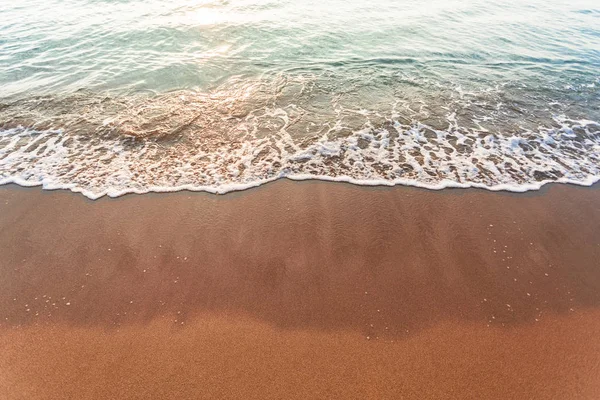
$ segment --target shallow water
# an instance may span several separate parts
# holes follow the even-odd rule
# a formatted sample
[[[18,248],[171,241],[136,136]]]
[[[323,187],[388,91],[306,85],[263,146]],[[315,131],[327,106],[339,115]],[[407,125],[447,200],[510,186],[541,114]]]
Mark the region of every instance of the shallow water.
[[[223,1],[132,1],[2,1],[0,7],[0,181],[81,191],[89,197],[186,188],[221,192],[253,186],[281,177],[332,179],[364,184],[404,184],[428,187],[471,186],[520,191],[534,189],[553,181],[589,184],[600,178],[600,123],[600,78],[600,7],[596,1],[440,1],[436,2],[327,0],[302,2],[257,0]]]

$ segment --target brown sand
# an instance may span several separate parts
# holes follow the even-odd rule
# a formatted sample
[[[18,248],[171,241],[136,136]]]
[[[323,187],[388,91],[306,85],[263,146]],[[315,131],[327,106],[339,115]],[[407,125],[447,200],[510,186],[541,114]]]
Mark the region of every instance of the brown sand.
[[[343,398],[429,398],[600,399],[600,189],[555,185],[536,193],[514,194],[467,190],[428,191],[409,188],[362,188],[344,184],[281,181],[250,191],[222,196],[194,193],[156,194],[90,201],[77,194],[11,187],[0,187],[0,399]]]

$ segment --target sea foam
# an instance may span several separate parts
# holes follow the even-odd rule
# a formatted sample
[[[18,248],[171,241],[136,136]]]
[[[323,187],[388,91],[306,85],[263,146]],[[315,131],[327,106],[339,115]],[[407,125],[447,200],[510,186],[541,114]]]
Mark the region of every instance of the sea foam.
[[[286,133],[286,121],[279,127],[278,134],[265,137],[247,135],[234,141],[226,141],[219,137],[210,139],[202,135],[166,143],[148,138],[114,137],[91,138],[84,135],[71,135],[64,130],[37,130],[21,127],[0,131],[0,184],[14,183],[25,186],[41,185],[44,189],[68,189],[94,199],[107,195],[114,197],[129,193],[164,192],[182,190],[203,191],[220,194],[257,186],[281,178],[296,180],[312,179],[347,182],[359,185],[405,185],[434,189],[471,187],[519,192],[538,189],[546,183],[555,182],[590,185],[600,178],[600,125],[592,121],[576,121],[557,116],[555,128],[540,128],[537,132],[525,131],[505,136],[481,132],[468,132],[454,125],[440,131],[419,123],[404,125],[397,121],[390,121],[379,127],[364,128],[342,136],[325,134],[318,138],[299,143]]]

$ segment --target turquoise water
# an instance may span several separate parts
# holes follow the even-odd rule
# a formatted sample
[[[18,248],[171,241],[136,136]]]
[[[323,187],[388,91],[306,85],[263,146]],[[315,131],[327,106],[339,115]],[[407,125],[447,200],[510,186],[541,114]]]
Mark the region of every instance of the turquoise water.
[[[0,4],[0,182],[79,190],[90,197],[187,188],[220,192],[254,186],[280,177],[332,179],[364,184],[404,184],[428,187],[471,186],[512,190],[532,190],[549,181],[590,184],[600,177],[600,124],[600,76],[600,5],[595,1],[371,1],[200,1],[54,0],[11,1]]]

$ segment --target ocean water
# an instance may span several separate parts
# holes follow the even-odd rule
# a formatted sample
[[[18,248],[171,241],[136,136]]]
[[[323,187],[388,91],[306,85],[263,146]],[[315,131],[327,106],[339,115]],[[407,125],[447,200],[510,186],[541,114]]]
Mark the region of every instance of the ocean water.
[[[567,182],[588,185],[600,179],[600,3],[596,0],[447,0],[443,1],[271,0],[8,0],[0,2],[0,182],[72,189],[89,197],[187,189],[220,193],[255,186],[278,178],[339,180],[367,185],[412,185],[430,188],[469,187],[519,191],[536,189],[547,182]]]

